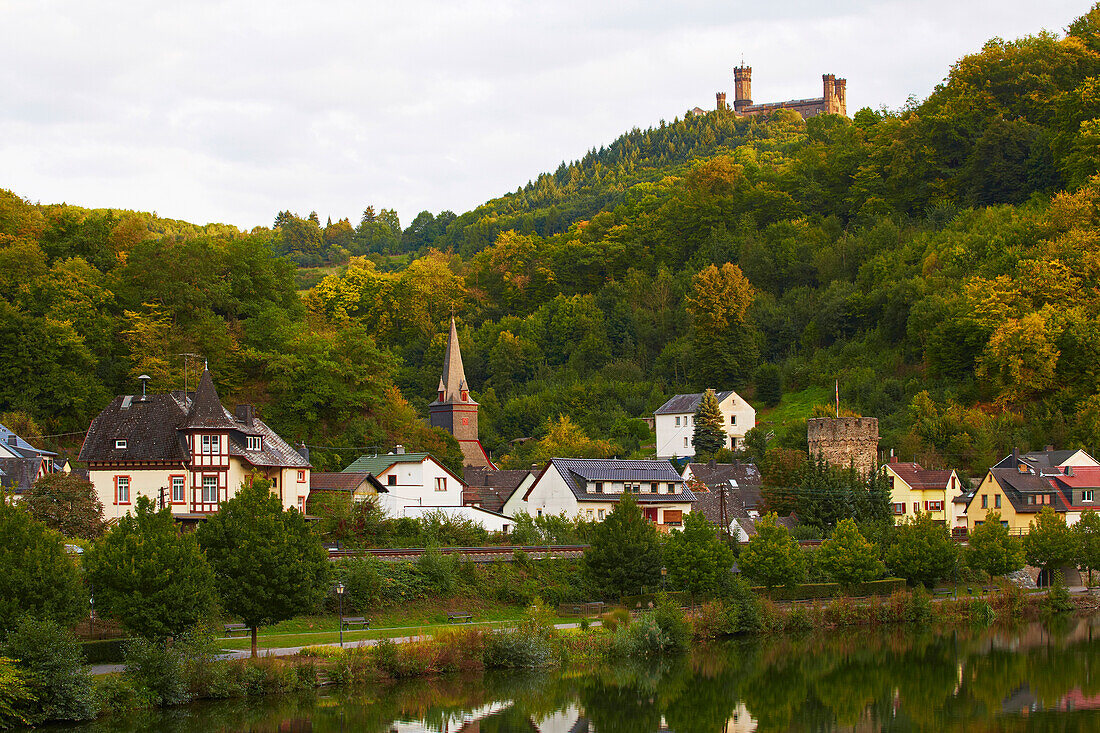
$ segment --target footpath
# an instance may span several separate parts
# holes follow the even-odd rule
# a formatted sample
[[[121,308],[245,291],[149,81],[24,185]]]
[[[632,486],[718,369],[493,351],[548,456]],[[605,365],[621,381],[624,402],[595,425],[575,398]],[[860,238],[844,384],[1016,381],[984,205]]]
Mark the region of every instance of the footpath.
[[[339,641],[330,643],[314,643],[302,646],[267,648],[259,649],[258,657],[282,657],[295,655],[305,648],[326,647],[341,647]],[[120,663],[92,665],[88,668],[93,675],[100,675],[124,672],[125,665]],[[218,657],[222,661],[247,659],[251,658],[251,649],[226,651]],[[394,637],[385,637],[385,640],[395,643],[407,643],[424,640],[431,638],[430,634],[411,635]],[[343,648],[371,647],[377,645],[382,639],[366,639],[344,642]],[[553,625],[557,629],[566,629],[579,628],[580,623],[562,623]],[[599,625],[600,621],[593,621],[592,625]],[[478,624],[464,625],[468,628]]]

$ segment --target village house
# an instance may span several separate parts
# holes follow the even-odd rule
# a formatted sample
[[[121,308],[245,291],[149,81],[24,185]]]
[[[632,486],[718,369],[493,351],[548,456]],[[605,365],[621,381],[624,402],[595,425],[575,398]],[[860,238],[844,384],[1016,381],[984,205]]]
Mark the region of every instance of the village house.
[[[925,469],[915,462],[902,462],[891,456],[890,460],[881,467],[891,492],[892,513],[897,524],[914,517],[919,513],[929,514],[934,521],[952,526],[952,501],[961,490],[962,484],[955,470],[935,470]]]
[[[38,478],[65,468],[55,462],[56,453],[35,447],[25,439],[17,435],[4,425],[0,424],[0,485],[8,496],[18,502],[22,494],[30,488]]]
[[[533,516],[564,514],[569,517],[577,517],[590,521],[602,521],[618,503],[624,493],[634,494],[646,518],[663,531],[682,526],[683,516],[691,511],[696,497],[667,460],[580,459],[552,458],[524,494],[524,509]]]
[[[536,466],[531,470],[496,470],[485,468],[466,466],[463,471],[463,478],[466,484],[466,489],[463,494],[463,504],[470,506],[479,507],[514,517],[517,512],[523,510],[523,495],[534,482],[541,468]]]
[[[366,455],[357,459],[344,470],[345,474],[370,474],[385,488],[384,493],[375,489],[378,505],[390,518],[421,517],[433,513],[440,513],[451,517],[467,519],[479,523],[488,531],[507,532],[515,522],[502,512],[463,503],[466,483],[429,453],[407,453],[400,444],[393,452],[382,455]],[[359,500],[370,494],[369,489]]]
[[[708,520],[719,527],[726,525],[729,535],[740,542],[746,542],[756,533],[755,522],[760,516],[761,475],[754,463],[735,461],[729,465],[712,461],[705,463],[687,463],[682,472],[682,477],[696,498],[693,511],[702,512]]]
[[[374,476],[368,472],[312,472],[310,476],[310,487],[307,505],[307,511],[311,514],[315,513],[314,507],[320,502],[335,498],[352,503],[366,501],[369,497],[379,494],[387,493],[387,488]]]
[[[258,418],[250,405],[238,405],[232,414],[220,402],[209,369],[204,369],[195,393],[178,391],[162,394],[143,394],[117,396],[91,423],[78,459],[85,462],[108,521],[117,519],[129,511],[139,496],[146,496],[159,507],[167,506],[180,521],[198,521],[218,510],[220,503],[233,497],[245,482],[259,477],[271,481],[271,492],[279,497],[284,508],[294,508],[304,512],[310,484],[310,465],[306,449],[294,449]]]
[[[675,395],[655,411],[656,451],[657,458],[674,458],[695,456],[695,450],[692,440],[694,433],[694,415],[705,393]],[[754,408],[734,391],[716,392],[727,438],[725,447],[735,451],[741,448],[745,434],[755,426],[756,413]]]
[[[1045,507],[1049,506],[1056,512],[1064,516],[1068,524],[1075,524],[1084,510],[1097,508],[1097,493],[1100,489],[1100,463],[1082,450],[1054,450],[1049,445],[1046,450],[1021,454],[1015,451],[990,469],[967,503],[966,511],[968,531],[983,524],[989,512],[999,512],[1002,523],[1014,533],[1026,533],[1035,517]]]

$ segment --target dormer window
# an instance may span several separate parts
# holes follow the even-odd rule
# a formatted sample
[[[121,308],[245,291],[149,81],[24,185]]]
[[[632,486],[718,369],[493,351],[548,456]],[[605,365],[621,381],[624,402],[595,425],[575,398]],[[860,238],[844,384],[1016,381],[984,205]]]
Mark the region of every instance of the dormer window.
[[[260,451],[262,448],[262,438],[259,436],[247,436],[247,450],[252,451]]]
[[[115,439],[115,449],[127,449],[128,444],[126,439]]]

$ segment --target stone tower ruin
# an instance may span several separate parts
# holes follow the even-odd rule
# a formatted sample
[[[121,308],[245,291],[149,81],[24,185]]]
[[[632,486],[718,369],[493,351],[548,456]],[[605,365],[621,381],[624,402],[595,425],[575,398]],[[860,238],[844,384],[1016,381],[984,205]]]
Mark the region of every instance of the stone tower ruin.
[[[807,424],[809,453],[811,458],[821,457],[829,465],[846,468],[853,463],[860,476],[867,476],[876,464],[879,437],[878,422],[877,418],[864,417],[810,418]]]

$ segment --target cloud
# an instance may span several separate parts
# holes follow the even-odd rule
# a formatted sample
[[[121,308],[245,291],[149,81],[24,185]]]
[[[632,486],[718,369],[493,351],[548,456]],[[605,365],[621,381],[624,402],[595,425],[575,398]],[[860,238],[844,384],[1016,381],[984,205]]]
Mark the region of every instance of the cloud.
[[[354,219],[367,204],[397,208],[406,223],[422,209],[465,211],[616,138],[623,131],[672,119],[693,106],[713,107],[715,90],[732,91],[731,68],[743,58],[754,67],[753,90],[757,102],[817,96],[825,71],[848,77],[849,107],[901,107],[910,95],[927,96],[956,59],[994,36],[1012,38],[1049,28],[1058,32],[1085,9],[1079,2],[928,2],[744,3],[716,2],[578,2],[533,3],[474,0],[459,2],[177,2],[145,4],[97,1],[0,2],[0,185],[34,200],[150,210],[198,222],[223,221],[246,228],[269,223],[281,208]]]

